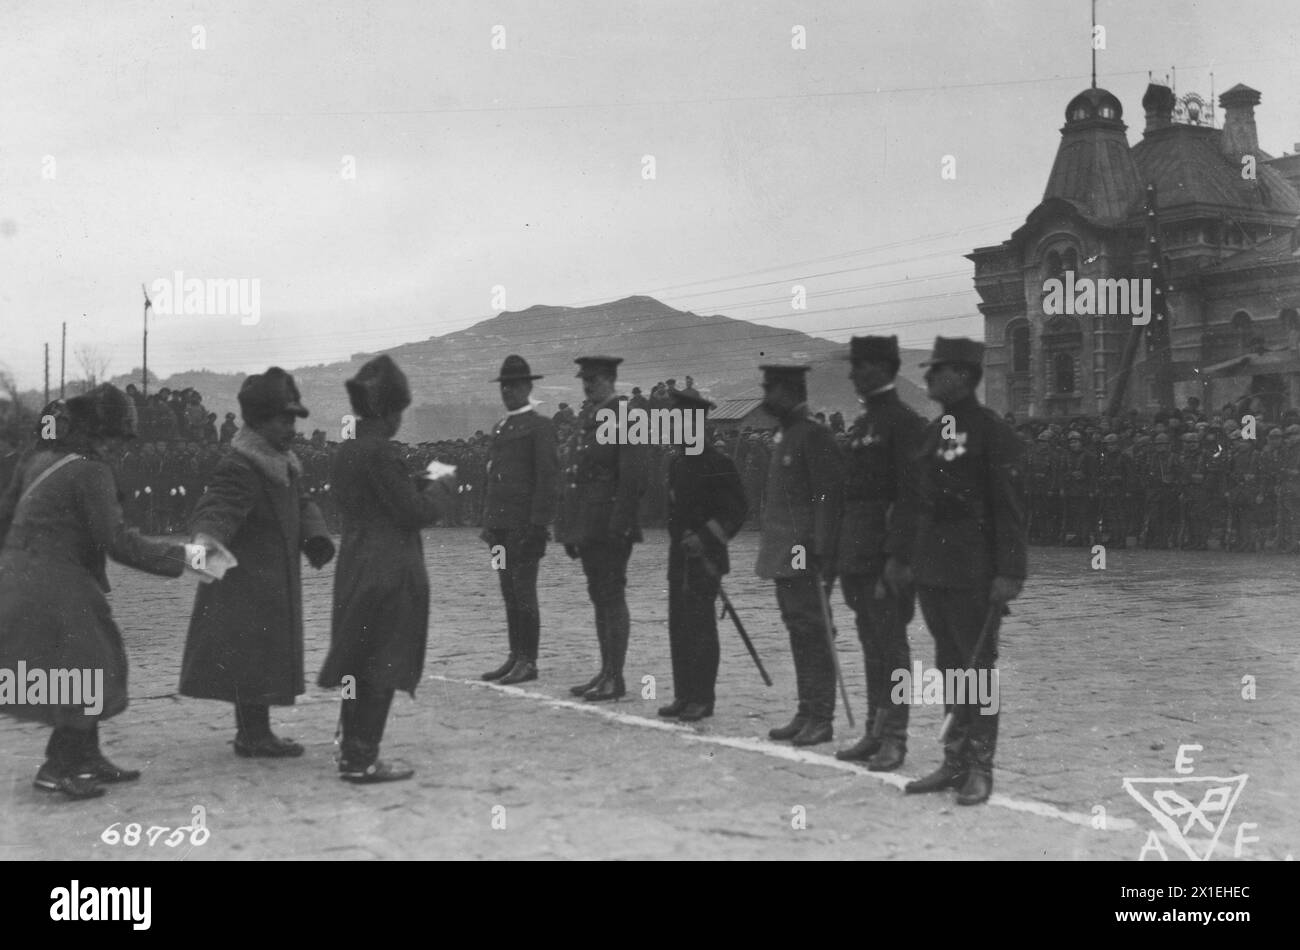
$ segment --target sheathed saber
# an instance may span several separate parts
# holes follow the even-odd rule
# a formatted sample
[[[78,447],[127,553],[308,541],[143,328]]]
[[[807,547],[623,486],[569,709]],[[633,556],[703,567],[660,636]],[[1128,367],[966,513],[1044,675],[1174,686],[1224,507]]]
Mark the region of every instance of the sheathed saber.
[[[1009,608],[1004,604],[990,603],[984,623],[966,668],[973,669],[978,658],[993,629],[999,622],[1002,617],[1010,613]],[[957,707],[954,703],[953,709],[945,716],[939,736],[940,743],[944,742],[955,721]]]
[[[718,592],[724,606],[723,615],[729,613],[734,624],[743,642],[756,665],[766,686],[772,686],[773,682],[763,665],[752,642],[745,629],[730,599],[722,587],[720,574],[716,566],[706,558],[701,557],[704,571],[712,578],[718,580]]]
[[[826,588],[823,584],[821,578],[818,576],[814,578],[821,604],[827,643],[849,725],[852,729],[855,724],[837,653],[834,633]]]

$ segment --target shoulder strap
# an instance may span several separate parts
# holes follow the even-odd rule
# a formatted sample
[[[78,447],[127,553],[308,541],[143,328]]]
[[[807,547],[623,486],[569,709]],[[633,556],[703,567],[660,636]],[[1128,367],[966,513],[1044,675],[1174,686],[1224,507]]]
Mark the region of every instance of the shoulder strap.
[[[77,453],[71,453],[44,469],[23,492],[18,501],[18,505],[22,504],[41,483],[49,476],[70,462],[84,458]]]

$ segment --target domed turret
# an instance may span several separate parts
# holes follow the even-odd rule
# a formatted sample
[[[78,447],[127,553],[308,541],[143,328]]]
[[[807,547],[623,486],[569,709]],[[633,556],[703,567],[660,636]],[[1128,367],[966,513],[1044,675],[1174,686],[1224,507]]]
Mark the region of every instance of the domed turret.
[[[1075,96],[1066,107],[1066,118],[1067,126],[1092,119],[1097,119],[1122,124],[1122,106],[1118,98],[1108,91],[1100,88],[1090,88]]]

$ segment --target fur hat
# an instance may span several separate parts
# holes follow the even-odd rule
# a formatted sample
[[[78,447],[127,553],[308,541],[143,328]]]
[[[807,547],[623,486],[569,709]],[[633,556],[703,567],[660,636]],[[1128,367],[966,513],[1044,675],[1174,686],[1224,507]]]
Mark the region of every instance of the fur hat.
[[[265,373],[251,375],[245,379],[238,394],[238,400],[244,420],[255,424],[274,418],[283,413],[288,413],[301,417],[308,417],[308,411],[301,403],[300,393],[292,376],[280,367],[272,366]]]
[[[363,418],[381,417],[395,411],[404,410],[412,401],[408,380],[404,373],[388,355],[384,354],[374,358],[363,365],[354,378],[347,380],[345,384],[353,411]]]
[[[106,382],[84,394],[66,400],[67,413],[73,428],[78,429],[93,437],[135,438],[138,430],[138,420],[134,403],[126,393]]]

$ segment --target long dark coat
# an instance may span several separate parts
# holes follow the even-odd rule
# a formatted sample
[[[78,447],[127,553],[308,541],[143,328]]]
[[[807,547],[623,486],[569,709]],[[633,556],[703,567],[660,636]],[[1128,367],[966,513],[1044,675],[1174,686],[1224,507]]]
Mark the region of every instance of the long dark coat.
[[[336,455],[331,487],[344,523],[335,579],[330,652],[317,680],[322,687],[337,687],[348,674],[379,688],[405,690],[413,694],[423,672],[428,630],[429,584],[422,551],[421,528],[451,516],[456,498],[443,484],[412,478],[378,420],[362,419],[355,438],[342,443]]]
[[[0,502],[0,668],[14,671],[22,660],[29,670],[104,670],[101,719],[120,714],[127,706],[127,662],[120,630],[114,622],[107,599],[106,557],[150,573],[172,577],[181,575],[186,557],[183,546],[144,537],[124,526],[112,472],[105,462],[88,457],[73,460],[47,476],[19,506],[19,496],[41,473],[66,455],[61,451],[39,450],[22,461]],[[2,705],[0,711],[21,718],[54,723],[54,705]]]
[[[286,485],[273,480],[244,455],[232,451],[216,466],[208,490],[198,502],[191,523],[192,531],[207,533],[228,547],[239,563],[222,580],[199,586],[182,661],[180,693],[187,696],[261,705],[291,705],[304,690],[300,550],[313,537],[329,537],[320,509],[308,498],[297,474],[290,473]]]

